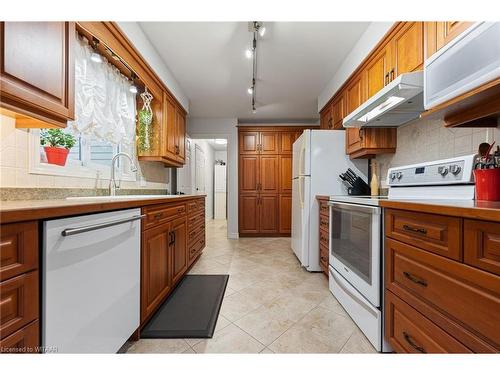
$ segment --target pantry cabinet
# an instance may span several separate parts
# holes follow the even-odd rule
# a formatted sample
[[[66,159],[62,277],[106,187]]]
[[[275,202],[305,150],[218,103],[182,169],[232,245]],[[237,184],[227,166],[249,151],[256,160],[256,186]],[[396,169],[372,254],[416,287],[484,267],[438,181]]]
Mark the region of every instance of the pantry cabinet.
[[[0,84],[1,88],[0,103],[2,113],[16,117],[16,127],[48,128],[53,127],[65,128],[68,120],[74,120],[74,56],[73,52],[75,35],[75,22],[0,22]]]
[[[241,236],[259,235],[270,236],[285,236],[291,234],[291,205],[292,183],[292,160],[293,144],[306,127],[267,127],[239,127],[239,148],[239,232]]]

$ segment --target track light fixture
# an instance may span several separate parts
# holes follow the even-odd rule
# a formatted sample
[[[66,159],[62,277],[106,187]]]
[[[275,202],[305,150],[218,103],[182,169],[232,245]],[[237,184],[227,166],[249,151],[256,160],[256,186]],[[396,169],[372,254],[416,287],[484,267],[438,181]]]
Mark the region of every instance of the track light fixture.
[[[252,82],[251,86],[247,90],[248,94],[252,96],[251,102],[252,108],[252,113],[256,113],[256,87],[257,65],[257,42],[258,36],[263,37],[266,31],[266,29],[262,22],[253,21],[248,23],[248,28],[249,32],[251,32],[253,37],[252,42],[252,48],[245,51],[245,56],[252,59]]]

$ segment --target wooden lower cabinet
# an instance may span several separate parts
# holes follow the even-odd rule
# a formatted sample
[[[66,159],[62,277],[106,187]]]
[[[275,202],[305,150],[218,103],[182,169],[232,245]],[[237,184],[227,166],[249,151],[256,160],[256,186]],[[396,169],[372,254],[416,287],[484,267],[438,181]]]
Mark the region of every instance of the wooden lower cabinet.
[[[40,333],[38,325],[40,292],[39,264],[38,221],[8,224],[0,225],[0,353],[36,353],[40,344]]]
[[[283,234],[291,234],[291,222],[292,200],[292,196],[289,194],[281,194],[279,200],[280,198],[279,205],[279,232]]]
[[[165,204],[143,208],[143,212],[160,212],[169,213],[161,218],[161,223],[151,228],[149,216],[143,219],[143,224],[141,258],[141,327],[147,321],[172,291],[201,253],[205,245],[205,196],[180,203]],[[197,230],[196,242],[188,240],[188,225],[191,230]]]
[[[386,338],[397,352],[425,352],[429,353],[448,352],[500,352],[500,277],[496,272],[495,264],[487,259],[497,259],[499,223],[471,220],[454,217],[401,210],[387,209],[386,213],[385,238],[385,268]],[[489,249],[486,256],[478,257],[481,247]]]
[[[260,232],[260,228],[259,201],[259,196],[255,194],[256,195],[240,195],[239,202],[239,234],[256,234]]]
[[[274,233],[278,232],[279,203],[279,196],[276,194],[269,195],[265,194],[261,194],[259,198],[259,214],[260,218],[259,223],[259,229],[260,233]]]
[[[172,275],[172,282],[173,284],[177,283],[187,270],[188,264],[188,259],[189,255],[187,251],[187,221],[186,217],[174,220],[171,224],[170,231],[172,237],[171,242],[171,253]]]
[[[330,230],[329,217],[328,196],[317,196],[319,211],[318,228],[319,226],[319,252],[320,266],[322,271],[328,279],[329,276],[328,270],[329,262],[329,250]]]

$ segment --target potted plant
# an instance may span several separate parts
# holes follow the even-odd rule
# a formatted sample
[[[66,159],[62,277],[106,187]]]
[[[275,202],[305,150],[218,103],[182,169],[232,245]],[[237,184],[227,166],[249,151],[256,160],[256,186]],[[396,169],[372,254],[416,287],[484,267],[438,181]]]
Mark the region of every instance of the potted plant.
[[[44,148],[47,158],[48,163],[63,166],[65,165],[69,151],[74,145],[76,141],[75,137],[70,134],[64,132],[60,129],[48,129],[42,131],[40,137],[40,141]]]

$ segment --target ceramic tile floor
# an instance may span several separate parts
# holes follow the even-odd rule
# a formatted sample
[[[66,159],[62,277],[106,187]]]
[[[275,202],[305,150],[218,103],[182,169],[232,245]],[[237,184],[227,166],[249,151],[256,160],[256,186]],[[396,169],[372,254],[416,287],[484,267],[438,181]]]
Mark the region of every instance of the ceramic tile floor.
[[[290,238],[243,238],[236,240],[226,239],[226,222],[213,220],[207,224],[207,245],[201,257],[191,270],[190,274],[229,274],[230,276],[213,339],[142,339],[132,344],[127,353],[374,353],[374,349],[329,291],[327,280],[323,274],[307,272],[301,268],[290,247]]]

